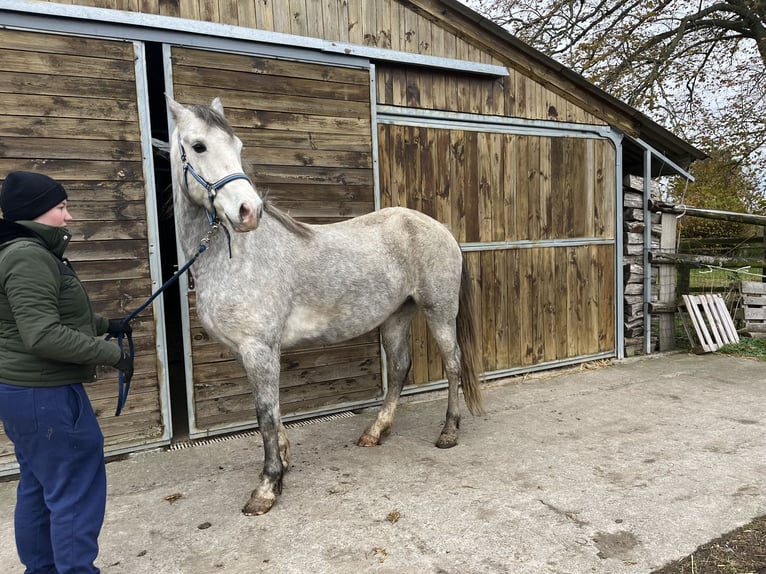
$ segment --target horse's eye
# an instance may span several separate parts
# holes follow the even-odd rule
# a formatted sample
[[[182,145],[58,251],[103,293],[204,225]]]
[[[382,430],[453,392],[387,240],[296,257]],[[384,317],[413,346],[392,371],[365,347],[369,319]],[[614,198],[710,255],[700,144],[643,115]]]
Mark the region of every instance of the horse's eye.
[[[202,143],[195,143],[192,147],[193,150],[197,153],[204,153],[206,150],[206,146]]]

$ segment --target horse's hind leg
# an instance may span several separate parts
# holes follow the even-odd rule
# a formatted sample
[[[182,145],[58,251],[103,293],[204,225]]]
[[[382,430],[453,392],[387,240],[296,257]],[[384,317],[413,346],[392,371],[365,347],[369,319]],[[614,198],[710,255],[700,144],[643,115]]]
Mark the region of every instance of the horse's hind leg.
[[[386,354],[388,373],[388,386],[383,403],[375,421],[369,426],[358,440],[356,445],[363,446],[374,446],[380,443],[380,437],[386,435],[390,432],[398,400],[407,377],[411,366],[411,360],[408,344],[408,336],[411,322],[416,309],[415,304],[411,301],[407,301],[400,309],[381,325],[381,335],[384,349]]]
[[[440,448],[449,448],[457,446],[460,420],[459,407],[460,353],[457,341],[455,321],[438,319],[426,312],[429,329],[439,349],[448,381],[448,403],[445,424],[435,445]]]

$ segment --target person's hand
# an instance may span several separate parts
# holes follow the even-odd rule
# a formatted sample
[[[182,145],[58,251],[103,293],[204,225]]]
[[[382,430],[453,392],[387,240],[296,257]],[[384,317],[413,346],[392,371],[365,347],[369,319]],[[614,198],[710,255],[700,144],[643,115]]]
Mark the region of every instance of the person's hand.
[[[117,363],[116,362],[113,366],[124,374],[124,381],[130,381],[132,377],[134,368],[134,363],[133,359],[127,351],[123,351],[121,356]]]
[[[107,331],[107,333],[113,337],[116,337],[120,335],[130,335],[132,332],[132,328],[130,324],[126,322],[122,319],[110,319]]]

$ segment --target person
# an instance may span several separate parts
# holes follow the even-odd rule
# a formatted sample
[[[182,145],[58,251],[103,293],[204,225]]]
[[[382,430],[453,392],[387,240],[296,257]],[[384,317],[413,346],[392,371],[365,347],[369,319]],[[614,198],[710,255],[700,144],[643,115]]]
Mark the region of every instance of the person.
[[[0,190],[0,208],[4,216],[0,223],[0,417],[6,434],[13,444],[20,471],[14,517],[16,547],[26,574],[87,574],[100,572],[94,564],[98,551],[98,538],[104,519],[106,500],[106,474],[103,450],[104,438],[83,384],[95,379],[96,365],[113,366],[132,376],[132,358],[102,336],[126,334],[131,327],[94,313],[84,288],[63,254],[72,236],[66,225],[73,220],[68,208],[68,196],[62,184],[47,176],[36,172],[15,171],[8,174]]]

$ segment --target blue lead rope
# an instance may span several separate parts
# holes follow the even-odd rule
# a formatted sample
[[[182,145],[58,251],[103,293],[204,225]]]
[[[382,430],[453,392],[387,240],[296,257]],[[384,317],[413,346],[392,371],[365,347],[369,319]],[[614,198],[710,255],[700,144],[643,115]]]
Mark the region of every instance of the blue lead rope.
[[[187,271],[200,255],[206,250],[210,234],[218,228],[218,224],[214,223],[211,227],[211,231],[198,247],[198,251],[180,268],[173,275],[141,305],[124,319],[121,324],[123,328],[128,326],[130,322],[150,305],[155,299],[175,282],[176,282],[183,273]],[[130,389],[132,376],[126,377],[124,371],[120,371],[118,381],[119,386],[118,391],[118,399],[115,416],[119,416],[124,408]],[[127,338],[128,349],[129,355],[132,363],[135,357],[135,351],[132,333],[124,334],[122,333],[117,336],[117,340],[121,353],[123,350],[123,341]],[[110,335],[105,339],[109,340],[112,336]]]

